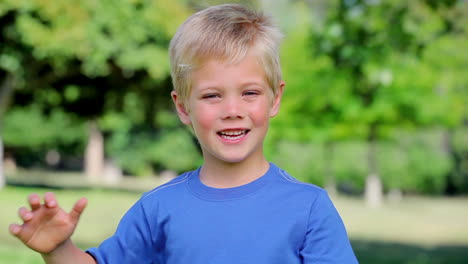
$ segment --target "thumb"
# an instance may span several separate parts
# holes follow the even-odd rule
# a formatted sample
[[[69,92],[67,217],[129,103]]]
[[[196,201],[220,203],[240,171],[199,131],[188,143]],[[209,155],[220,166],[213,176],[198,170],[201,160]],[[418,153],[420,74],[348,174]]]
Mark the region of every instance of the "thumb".
[[[72,221],[76,223],[79,219],[87,204],[87,200],[86,198],[82,198],[77,201],[72,209],[69,214]]]

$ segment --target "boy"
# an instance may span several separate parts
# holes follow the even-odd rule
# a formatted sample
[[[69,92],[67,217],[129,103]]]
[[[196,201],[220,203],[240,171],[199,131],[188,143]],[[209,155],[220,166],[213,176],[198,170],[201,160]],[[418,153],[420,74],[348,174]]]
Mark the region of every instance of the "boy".
[[[203,10],[191,16],[179,29],[170,44],[171,72],[175,89],[171,94],[180,120],[192,129],[202,148],[204,163],[198,170],[185,173],[173,180],[144,194],[122,219],[115,234],[96,248],[83,252],[69,240],[86,205],[86,199],[79,200],[70,213],[65,213],[58,205],[52,193],[46,193],[43,205],[38,195],[29,196],[30,211],[24,208],[19,210],[24,225],[11,225],[10,231],[28,246],[41,253],[46,263],[100,263],[235,264],[249,263],[260,264],[330,263],[340,264],[357,263],[341,219],[325,191],[315,186],[299,182],[273,164],[267,162],[263,154],[263,141],[268,129],[269,119],[277,114],[284,86],[281,76],[278,52],[281,34],[268,17],[237,5],[220,5]]]

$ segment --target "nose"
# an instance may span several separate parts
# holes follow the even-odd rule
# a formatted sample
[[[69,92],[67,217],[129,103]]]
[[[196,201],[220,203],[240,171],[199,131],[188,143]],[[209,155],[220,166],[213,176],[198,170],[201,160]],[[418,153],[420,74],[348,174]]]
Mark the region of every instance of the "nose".
[[[245,114],[244,113],[245,110],[243,106],[241,98],[231,97],[224,99],[222,111],[223,111],[222,116],[223,119],[233,119],[244,118]]]

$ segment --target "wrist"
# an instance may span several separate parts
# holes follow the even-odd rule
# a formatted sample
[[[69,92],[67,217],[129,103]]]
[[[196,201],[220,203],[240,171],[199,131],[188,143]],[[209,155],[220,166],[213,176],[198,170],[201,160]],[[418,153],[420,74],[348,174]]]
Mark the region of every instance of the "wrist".
[[[71,240],[72,239],[67,239],[56,247],[56,248],[51,251],[47,253],[41,253],[42,256],[46,263],[57,263],[53,261],[55,260],[59,260],[64,256],[72,256],[74,252],[76,247]]]
[[[80,249],[74,245],[70,238],[65,241],[52,251],[48,253],[41,254],[46,264],[61,264],[65,263],[70,264],[96,264],[95,260],[88,254],[84,252]]]

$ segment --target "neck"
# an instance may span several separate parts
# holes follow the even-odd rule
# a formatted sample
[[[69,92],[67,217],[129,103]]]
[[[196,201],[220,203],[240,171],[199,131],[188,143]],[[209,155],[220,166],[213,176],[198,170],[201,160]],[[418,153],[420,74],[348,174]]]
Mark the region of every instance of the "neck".
[[[202,167],[200,173],[200,179],[205,185],[216,188],[229,188],[236,187],[247,184],[259,178],[267,172],[270,165],[262,155],[261,158],[252,160],[252,159],[236,163],[222,162],[212,162],[206,161]]]

